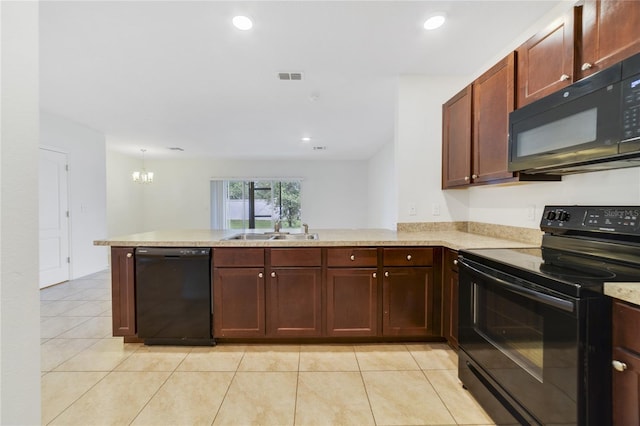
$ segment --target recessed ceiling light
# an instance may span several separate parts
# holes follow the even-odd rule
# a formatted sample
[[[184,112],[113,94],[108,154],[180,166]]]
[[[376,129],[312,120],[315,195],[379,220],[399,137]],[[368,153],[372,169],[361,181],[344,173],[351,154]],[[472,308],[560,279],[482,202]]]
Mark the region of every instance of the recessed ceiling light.
[[[311,137],[306,136],[304,137],[303,137],[300,139],[304,142],[309,142],[311,141]]]
[[[245,31],[251,29],[253,25],[251,19],[245,16],[235,16],[232,21],[234,26],[239,29]]]
[[[446,17],[444,13],[436,13],[438,14],[434,14],[427,19],[424,24],[424,28],[427,30],[432,30],[436,29],[440,27],[445,23]]]

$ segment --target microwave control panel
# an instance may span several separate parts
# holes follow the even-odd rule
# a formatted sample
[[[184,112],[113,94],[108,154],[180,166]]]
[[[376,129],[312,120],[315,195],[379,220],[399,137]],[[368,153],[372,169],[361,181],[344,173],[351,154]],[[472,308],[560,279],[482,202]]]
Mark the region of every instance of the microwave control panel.
[[[627,140],[640,138],[640,74],[623,81],[623,101],[622,114],[623,136],[623,140]]]

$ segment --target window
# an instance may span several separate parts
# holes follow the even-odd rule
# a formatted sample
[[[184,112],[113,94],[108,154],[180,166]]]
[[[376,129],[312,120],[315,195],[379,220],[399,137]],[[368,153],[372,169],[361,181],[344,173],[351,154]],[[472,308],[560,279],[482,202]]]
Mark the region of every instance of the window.
[[[264,180],[217,180],[211,182],[211,228],[216,229],[272,229],[276,221],[280,220],[282,228],[297,228],[301,226],[301,180]]]

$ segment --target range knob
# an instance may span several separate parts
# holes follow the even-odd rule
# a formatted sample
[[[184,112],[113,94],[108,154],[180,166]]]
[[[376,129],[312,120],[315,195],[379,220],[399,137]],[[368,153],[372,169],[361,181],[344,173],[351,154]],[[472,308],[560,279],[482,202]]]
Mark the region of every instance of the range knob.
[[[546,216],[547,219],[550,220],[554,220],[556,218],[556,214],[555,211],[549,211]]]
[[[569,213],[565,211],[561,211],[560,213],[559,211],[558,220],[561,221],[567,221],[571,218],[570,217]]]

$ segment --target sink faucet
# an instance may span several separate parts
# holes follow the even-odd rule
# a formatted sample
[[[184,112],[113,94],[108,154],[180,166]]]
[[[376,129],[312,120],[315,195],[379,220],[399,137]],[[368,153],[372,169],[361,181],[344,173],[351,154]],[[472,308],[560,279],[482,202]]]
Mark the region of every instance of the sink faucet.
[[[304,234],[308,234],[308,224],[304,223],[302,224],[304,225],[302,225],[304,229]]]
[[[275,233],[279,233],[281,228],[281,221],[279,220],[275,222],[274,227],[274,231]]]

